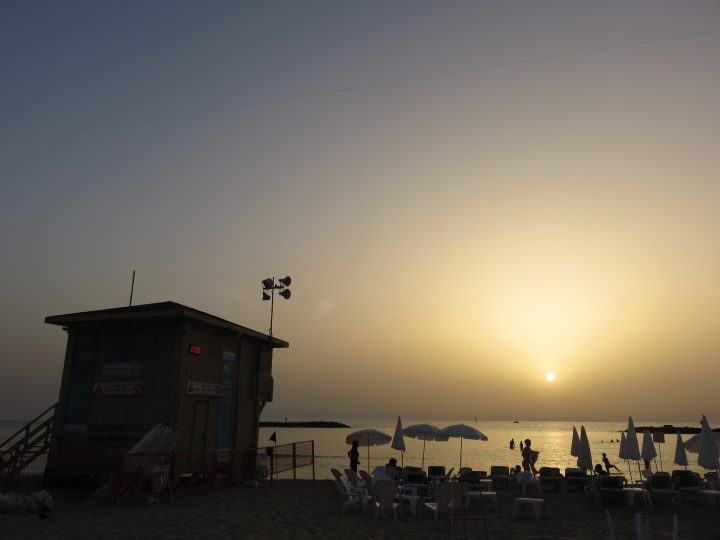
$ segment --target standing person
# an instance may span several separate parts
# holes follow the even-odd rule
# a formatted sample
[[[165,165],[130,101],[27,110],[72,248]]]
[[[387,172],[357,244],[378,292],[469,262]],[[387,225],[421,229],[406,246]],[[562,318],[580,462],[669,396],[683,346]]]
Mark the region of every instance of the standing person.
[[[355,472],[357,472],[359,461],[359,449],[358,451],[359,444],[359,440],[353,440],[352,446],[348,453],[348,457],[350,458],[350,468]]]
[[[525,439],[524,443],[524,447],[522,450],[522,455],[523,459],[522,463],[524,471],[531,471],[533,475],[537,475],[537,470],[535,467],[535,463],[539,454],[539,453],[531,449],[531,439]]]
[[[509,446],[510,450],[512,450],[516,447],[515,446],[514,438],[510,440]]]
[[[606,455],[606,453],[602,453],[602,461],[608,474],[610,474],[610,468],[613,468],[619,471],[619,468],[613,464],[610,463],[609,459]]]
[[[520,450],[522,453],[523,449],[523,442],[521,441],[519,445]]]

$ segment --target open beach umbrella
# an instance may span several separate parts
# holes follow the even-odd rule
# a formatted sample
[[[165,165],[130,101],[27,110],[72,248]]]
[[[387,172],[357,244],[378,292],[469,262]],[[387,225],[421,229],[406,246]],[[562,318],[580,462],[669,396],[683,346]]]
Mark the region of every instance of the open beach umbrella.
[[[575,426],[573,426],[573,430],[571,446],[570,455],[574,457],[579,457],[580,447],[580,439],[577,430]]]
[[[424,458],[426,441],[447,441],[448,437],[440,433],[440,429],[429,424],[418,424],[407,427],[403,431],[403,435],[423,441],[422,467],[424,470]]]
[[[370,446],[376,446],[390,443],[392,438],[388,435],[372,428],[357,431],[350,434],[346,437],[346,444],[352,444],[354,440],[358,440],[359,446],[368,448],[367,453],[367,466],[369,471],[370,465]]]
[[[675,452],[674,463],[680,465],[684,466],[687,471],[688,460],[687,456],[680,432],[678,432],[677,435],[676,447]]]
[[[455,425],[448,426],[439,431],[441,434],[447,437],[451,437],[460,438],[460,468],[462,468],[462,443],[463,439],[480,440],[485,441],[489,440],[486,436],[478,430],[470,426],[462,424],[457,424]]]
[[[641,458],[639,444],[632,417],[629,415],[627,432],[625,444],[625,449],[626,459],[637,461],[638,470],[640,474],[640,466],[639,461]]]
[[[652,438],[649,430],[645,430],[643,433],[643,439],[641,453],[641,458],[649,461],[654,460],[657,455]],[[657,472],[657,463],[655,463],[656,467]]]
[[[579,452],[577,462],[578,467],[588,470],[593,470],[593,465],[589,440],[584,426],[581,426],[581,430],[579,442]]]
[[[402,425],[401,418],[398,416],[396,428],[391,444],[391,446],[393,449],[401,451],[401,462],[403,468],[404,466],[404,452],[406,448],[404,443]]]

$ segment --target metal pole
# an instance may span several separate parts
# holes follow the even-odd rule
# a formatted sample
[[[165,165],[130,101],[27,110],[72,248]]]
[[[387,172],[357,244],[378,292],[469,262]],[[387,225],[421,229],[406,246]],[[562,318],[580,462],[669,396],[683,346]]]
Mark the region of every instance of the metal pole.
[[[312,466],[313,480],[317,479],[316,478],[315,473],[315,459],[314,444],[314,440],[311,441],[312,455]]]
[[[269,334],[270,338],[272,338],[273,332],[273,323],[274,305],[275,283],[275,279],[273,276],[272,280],[273,284],[271,291],[271,310],[270,325]]]
[[[134,289],[135,273],[136,273],[134,269],[133,271],[131,285],[131,290],[130,295],[129,306],[132,306],[133,295]]]

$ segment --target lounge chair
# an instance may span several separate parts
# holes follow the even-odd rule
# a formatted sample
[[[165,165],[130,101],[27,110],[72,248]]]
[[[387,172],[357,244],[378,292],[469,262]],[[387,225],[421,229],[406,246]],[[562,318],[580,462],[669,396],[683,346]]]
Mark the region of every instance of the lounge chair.
[[[565,468],[565,478],[566,488],[569,490],[576,486],[581,492],[593,479],[593,477],[587,474],[586,470],[581,468]]]
[[[361,477],[363,482],[369,493],[372,493],[372,490],[374,482],[373,478],[371,477],[367,471],[361,470],[359,472],[360,477]]]
[[[446,471],[445,466],[429,466],[427,472],[427,477],[429,481],[435,482],[444,478]]]
[[[585,494],[588,498],[592,497],[596,503],[601,504],[603,495],[618,495],[622,496],[625,492],[623,490],[625,483],[625,478],[622,476],[599,475],[594,478],[594,480],[584,488]]]
[[[348,484],[347,484],[341,479],[336,478],[335,481],[337,488],[343,498],[341,510],[341,514],[344,514],[347,509],[356,506],[364,513],[365,511],[365,502],[361,493],[350,489]]]
[[[345,469],[344,471],[346,477],[354,489],[362,489],[366,490],[369,495],[369,487],[365,485],[365,483],[359,478],[357,473],[351,469]]]
[[[495,490],[500,486],[509,487],[510,479],[510,468],[506,466],[491,466],[490,471],[490,477],[493,481],[493,486]]]
[[[400,493],[397,483],[390,481],[376,481],[373,486],[373,496],[372,498],[375,518],[381,515],[385,516],[388,512],[392,512],[394,518],[397,518],[400,508]]]
[[[688,494],[697,494],[702,488],[700,484],[700,475],[694,472],[686,470],[673,470],[671,476],[673,484],[672,487],[679,492],[680,499],[681,499]]]
[[[458,509],[463,508],[463,499],[464,494],[468,489],[463,483],[445,482],[439,485],[435,492],[433,501],[424,501],[424,507],[432,512],[435,520],[437,520],[440,514],[447,514],[452,517],[454,509]]]
[[[554,491],[562,491],[565,487],[565,479],[559,468],[553,467],[541,467],[539,471],[539,477],[541,486],[545,489],[548,487],[552,487]]]
[[[648,481],[648,489],[653,500],[665,497],[669,498],[674,505],[679,496],[679,492],[673,488],[672,480],[669,474],[665,472],[658,472],[651,476]]]

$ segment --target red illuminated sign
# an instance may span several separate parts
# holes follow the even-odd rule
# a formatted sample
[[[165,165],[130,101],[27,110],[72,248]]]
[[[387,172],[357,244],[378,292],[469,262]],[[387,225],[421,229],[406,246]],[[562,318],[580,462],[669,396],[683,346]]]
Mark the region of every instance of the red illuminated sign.
[[[200,355],[201,353],[201,349],[200,345],[196,344],[190,344],[189,347],[189,352],[192,354],[196,355]]]

